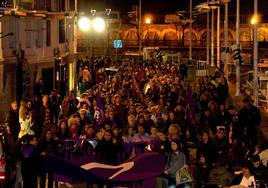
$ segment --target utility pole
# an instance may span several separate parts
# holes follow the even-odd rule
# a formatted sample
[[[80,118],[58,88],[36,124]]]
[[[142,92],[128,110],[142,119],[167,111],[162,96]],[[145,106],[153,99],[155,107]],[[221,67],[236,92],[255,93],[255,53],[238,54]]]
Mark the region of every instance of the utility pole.
[[[229,61],[228,53],[227,48],[228,50],[228,39],[229,41],[228,36],[228,0],[226,0],[224,6],[225,6],[224,27],[224,39],[225,53],[224,66],[223,71],[226,78],[228,78],[228,59]]]
[[[237,0],[236,15],[236,42],[237,46],[241,47],[240,46],[240,0]],[[237,60],[236,67],[236,96],[239,96],[240,94],[240,64]]]
[[[217,9],[217,67],[220,68],[220,59],[221,61],[220,52],[220,5]]]
[[[78,7],[77,0],[75,0],[75,8],[74,23],[74,52],[76,55],[77,51],[77,23],[76,25],[77,21],[77,18],[78,14],[77,16],[78,11]]]
[[[258,34],[258,25],[257,20],[256,22],[253,26],[253,31],[254,39],[253,37],[254,45],[253,52],[253,56],[254,74],[254,86],[253,88],[255,100],[254,101],[255,106],[258,106],[258,94],[259,90],[258,83]],[[258,0],[254,0],[254,15],[255,19],[257,19],[258,11]]]
[[[206,44],[207,48],[206,51],[207,49],[207,63],[209,66],[210,62],[210,47],[209,49],[210,45],[210,13],[208,10],[207,15],[207,38],[206,36],[207,42],[207,46]],[[207,3],[209,3],[209,0],[207,0]]]
[[[211,9],[212,14],[211,17],[211,66],[214,66],[214,32],[215,34],[214,29],[214,11],[215,10]],[[214,3],[214,0],[213,1]]]
[[[190,35],[189,50],[189,60],[192,60],[192,0],[190,0]]]
[[[143,53],[142,52],[141,41],[141,0],[139,0],[139,25],[138,29],[139,41],[139,54]]]

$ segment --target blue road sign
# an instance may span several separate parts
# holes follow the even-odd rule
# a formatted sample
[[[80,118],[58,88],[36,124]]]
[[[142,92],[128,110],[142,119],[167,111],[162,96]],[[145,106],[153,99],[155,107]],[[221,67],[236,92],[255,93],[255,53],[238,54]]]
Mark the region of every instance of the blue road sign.
[[[114,48],[122,48],[123,44],[122,46],[122,40],[114,40]]]

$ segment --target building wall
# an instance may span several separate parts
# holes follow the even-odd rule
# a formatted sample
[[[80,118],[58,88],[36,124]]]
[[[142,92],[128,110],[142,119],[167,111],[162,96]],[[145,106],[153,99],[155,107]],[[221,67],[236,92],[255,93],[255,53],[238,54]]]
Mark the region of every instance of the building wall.
[[[14,36],[8,36],[0,39],[0,123],[4,119],[6,112],[9,107],[10,102],[16,100],[16,65],[18,64],[16,56],[20,49],[25,51],[25,58],[23,62],[23,69],[27,72],[26,76],[30,78],[29,92],[32,93],[33,86],[38,79],[42,77],[42,70],[47,69],[53,69],[53,74],[55,71],[55,58],[62,58],[75,60],[71,58],[65,58],[68,56],[74,56],[74,39],[73,35],[74,29],[74,17],[67,16],[62,19],[66,20],[64,25],[66,34],[65,35],[66,39],[60,43],[59,32],[60,32],[59,23],[59,19],[63,18],[54,17],[46,18],[31,16],[22,17],[16,16],[9,16],[5,15],[0,18],[0,31],[4,35],[13,31]],[[52,0],[52,10],[58,11],[58,0]],[[47,35],[49,28],[48,23],[50,20],[50,43],[46,41],[48,39]],[[64,0],[68,3],[65,3],[66,8],[68,8],[70,0]],[[52,79],[54,83],[55,88],[55,76],[54,74]],[[73,62],[65,62],[69,63],[73,64]]]

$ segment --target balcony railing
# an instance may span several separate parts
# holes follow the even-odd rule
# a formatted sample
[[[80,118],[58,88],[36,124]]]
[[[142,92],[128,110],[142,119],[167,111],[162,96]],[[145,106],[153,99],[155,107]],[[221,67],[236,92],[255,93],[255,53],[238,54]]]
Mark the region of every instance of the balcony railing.
[[[188,40],[180,41],[182,40],[142,40],[141,43],[142,47],[157,47],[170,49],[175,48],[173,49],[180,48],[189,48],[189,45],[190,41]],[[109,41],[102,40],[102,41],[82,39],[78,39],[78,48],[82,49],[85,48],[105,47],[109,46],[109,48],[113,48],[113,40],[108,42]],[[139,48],[139,41],[137,40],[123,40],[123,49]],[[192,43],[193,48],[206,48],[207,46],[207,41],[193,40]],[[253,45],[253,41],[241,41],[240,44],[241,42],[242,49],[252,49]],[[268,42],[259,42],[259,48],[267,48],[268,46]],[[229,41],[229,46],[230,46],[236,43],[235,41]],[[224,49],[223,42],[222,40],[221,43],[221,48]],[[216,49],[216,44],[215,47]]]

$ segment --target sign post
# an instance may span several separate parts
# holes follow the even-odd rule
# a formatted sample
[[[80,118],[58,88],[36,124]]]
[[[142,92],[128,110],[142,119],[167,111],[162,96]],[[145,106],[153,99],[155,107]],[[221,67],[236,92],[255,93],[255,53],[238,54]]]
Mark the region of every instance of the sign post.
[[[116,50],[116,59],[118,59],[118,49],[123,47],[123,45],[122,40],[114,40],[114,47]]]

